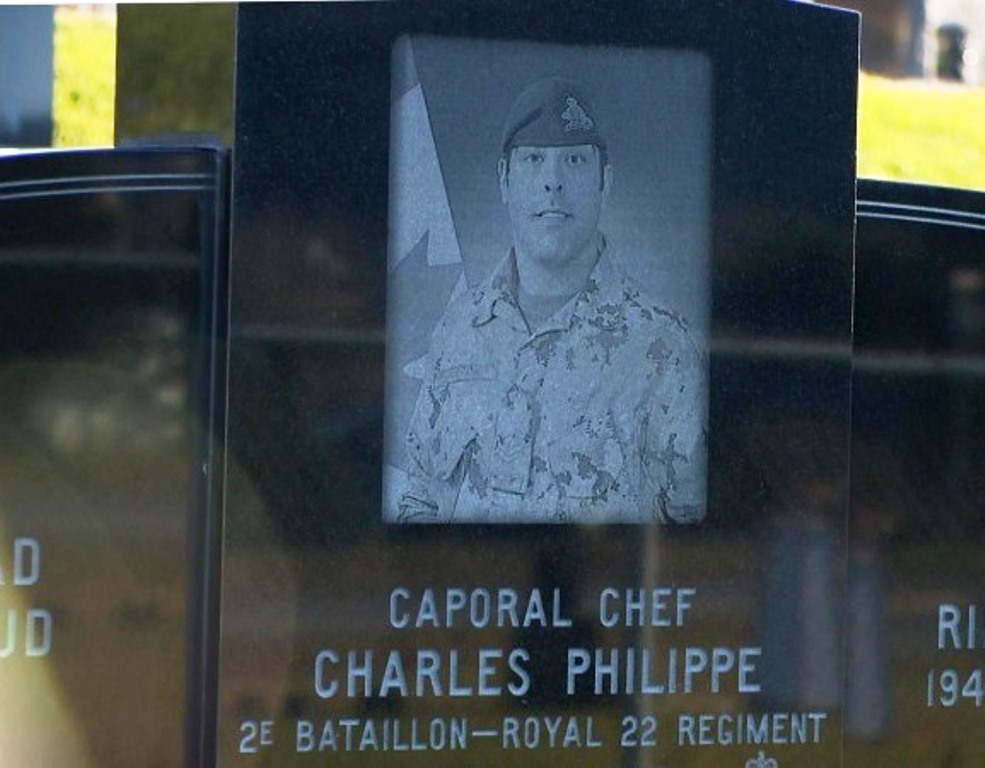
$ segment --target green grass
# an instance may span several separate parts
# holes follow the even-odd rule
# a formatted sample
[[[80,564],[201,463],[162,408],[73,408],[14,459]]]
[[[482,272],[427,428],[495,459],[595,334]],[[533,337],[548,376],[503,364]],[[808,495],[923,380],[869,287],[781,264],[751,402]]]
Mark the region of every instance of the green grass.
[[[94,146],[111,146],[114,139],[116,32],[115,17],[110,13],[79,11],[68,8],[60,8],[56,10],[54,46],[53,145],[57,147]]]
[[[863,74],[860,83],[859,148],[858,176],[978,189],[985,189],[985,89],[939,83],[934,81],[895,81]]]

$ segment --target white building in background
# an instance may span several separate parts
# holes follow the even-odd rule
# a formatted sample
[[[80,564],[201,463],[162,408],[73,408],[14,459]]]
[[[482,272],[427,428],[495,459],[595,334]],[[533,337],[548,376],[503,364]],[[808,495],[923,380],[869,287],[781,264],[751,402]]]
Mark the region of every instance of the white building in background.
[[[52,132],[52,100],[54,8],[41,6],[0,6],[0,103],[0,147],[42,147],[50,145]]]
[[[825,0],[826,4],[857,10],[862,13],[862,67],[867,71],[894,77],[920,77],[954,79],[956,71],[964,82],[980,85],[985,84],[985,0]]]

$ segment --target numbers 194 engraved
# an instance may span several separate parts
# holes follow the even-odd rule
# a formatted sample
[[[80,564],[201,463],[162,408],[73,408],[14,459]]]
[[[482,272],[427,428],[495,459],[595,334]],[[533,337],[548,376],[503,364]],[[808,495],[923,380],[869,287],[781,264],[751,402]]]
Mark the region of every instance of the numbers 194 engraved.
[[[977,708],[981,708],[985,702],[985,684],[983,684],[983,671],[980,667],[970,671],[959,671],[955,669],[929,670],[927,677],[927,707],[936,707],[953,708],[963,704]]]

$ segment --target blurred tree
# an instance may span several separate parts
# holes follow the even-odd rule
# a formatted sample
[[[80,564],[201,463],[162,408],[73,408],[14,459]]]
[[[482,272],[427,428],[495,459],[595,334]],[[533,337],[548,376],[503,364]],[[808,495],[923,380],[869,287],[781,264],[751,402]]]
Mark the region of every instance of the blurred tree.
[[[147,5],[120,5],[118,11],[116,116],[116,144],[140,138],[190,132],[217,135],[228,145],[233,141],[233,82],[235,42],[235,5],[210,4]]]

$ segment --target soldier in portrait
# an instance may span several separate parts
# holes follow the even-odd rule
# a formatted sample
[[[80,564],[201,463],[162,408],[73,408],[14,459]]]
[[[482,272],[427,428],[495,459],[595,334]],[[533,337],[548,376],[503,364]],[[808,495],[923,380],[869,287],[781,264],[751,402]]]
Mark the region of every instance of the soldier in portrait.
[[[674,312],[652,305],[614,264],[611,245],[598,225],[614,177],[607,148],[607,129],[586,88],[578,82],[554,77],[533,82],[516,99],[505,122],[498,165],[499,191],[510,221],[512,247],[490,277],[451,301],[432,335],[426,371],[407,437],[409,484],[400,497],[397,519],[406,522],[463,522],[514,523],[697,522],[705,515],[705,355],[692,340],[687,321]]]

